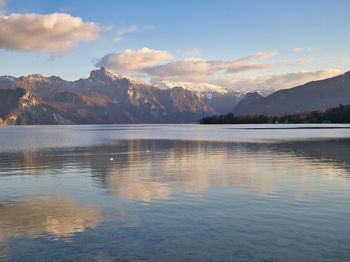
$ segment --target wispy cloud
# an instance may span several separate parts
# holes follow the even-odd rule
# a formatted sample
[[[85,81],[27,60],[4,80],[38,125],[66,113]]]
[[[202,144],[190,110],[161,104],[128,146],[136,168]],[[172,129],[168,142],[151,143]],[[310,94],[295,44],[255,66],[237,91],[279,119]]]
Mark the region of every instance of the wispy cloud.
[[[304,66],[309,64],[316,59],[313,57],[310,58],[297,60],[296,62],[289,63],[289,65],[294,66]]]
[[[266,94],[266,93],[270,93],[280,89],[284,89],[293,87],[301,85],[311,81],[314,81],[336,76],[342,73],[339,69],[330,69],[320,70],[315,72],[305,71],[300,71],[288,73],[274,74],[256,77],[242,76],[237,76],[230,78],[222,78],[214,76],[210,77],[206,77],[201,79],[195,80],[195,82],[204,81],[213,84],[225,87],[232,90],[240,90],[244,92],[261,91]]]
[[[297,61],[297,64],[302,64],[303,65],[308,64],[316,59],[314,57],[310,57],[312,58],[302,59]]]
[[[74,10],[73,9],[72,7],[63,7],[59,9],[59,12],[64,13],[70,13]]]
[[[330,62],[332,62],[338,64],[348,63],[350,60],[346,58],[344,59],[336,60]]]
[[[240,61],[255,60],[264,60],[275,56],[279,53],[277,52],[267,52],[269,53],[261,52],[257,52],[259,53],[252,54],[241,58],[236,61]]]
[[[133,26],[123,28],[119,28],[117,31],[118,36],[119,35],[123,35],[127,33],[134,32],[138,30],[138,26],[136,25],[131,25]]]
[[[49,15],[31,14],[12,14],[8,16],[0,16],[0,48],[11,50],[30,51],[36,51],[54,53],[68,50],[78,46],[80,41],[90,41],[95,40],[99,37],[100,27],[93,23],[86,23],[79,17],[72,17],[71,15],[62,13],[54,13]]]
[[[188,57],[189,56],[194,57],[192,56],[197,56],[201,54],[201,50],[199,48],[195,47],[193,48],[192,48],[185,50],[178,50],[177,53],[182,56]]]
[[[312,50],[312,48],[294,48],[293,51],[298,53],[307,52],[313,51]]]
[[[101,31],[105,32],[109,32],[113,30],[113,26],[109,25],[107,26],[103,26],[101,27]]]
[[[171,78],[174,77],[187,75],[188,76],[194,76],[213,75],[219,72],[226,74],[232,74],[241,72],[245,72],[261,70],[271,68],[279,67],[281,65],[278,63],[246,63],[255,60],[264,60],[274,56],[278,53],[277,52],[265,53],[260,52],[246,56],[236,60],[223,61],[207,60],[199,58],[189,58],[182,60],[172,61],[166,64],[160,65],[155,66],[151,68],[145,68],[144,71],[151,75],[159,77],[167,77]]]
[[[331,60],[326,62],[322,62],[318,63],[321,65],[328,64],[344,64],[350,62],[350,59],[346,58],[343,59],[333,60]]]
[[[111,41],[115,42],[119,42],[124,38],[118,37],[116,38],[115,38]]]
[[[288,73],[277,74],[266,76],[254,78],[253,77],[252,82],[256,87],[257,83],[260,86],[264,86],[273,90],[284,88],[288,88],[297,86],[308,82],[313,81],[319,80],[335,76],[341,74],[341,71],[337,69],[324,69],[326,70],[321,70],[313,72],[303,71]]]
[[[50,61],[54,61],[54,60],[62,57],[63,56],[62,53],[54,53],[50,55],[49,60]]]

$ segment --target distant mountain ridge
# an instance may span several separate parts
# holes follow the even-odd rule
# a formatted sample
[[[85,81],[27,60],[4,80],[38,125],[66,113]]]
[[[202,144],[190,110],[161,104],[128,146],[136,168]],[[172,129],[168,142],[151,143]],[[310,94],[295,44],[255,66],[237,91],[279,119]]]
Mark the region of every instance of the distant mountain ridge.
[[[288,89],[279,90],[265,97],[255,95],[253,101],[251,95],[247,94],[246,98],[234,107],[233,112],[237,116],[253,113],[265,115],[269,116],[298,113],[315,110],[327,109],[331,107],[339,106],[339,104],[347,105],[350,104],[350,72],[348,72],[338,76],[322,80],[310,82],[303,85]]]
[[[122,123],[185,123],[196,121],[202,116],[213,113],[214,109],[206,104],[195,92],[179,87],[163,90],[135,79],[114,73],[102,67],[101,69],[93,70],[88,78],[75,81],[67,81],[55,76],[47,77],[37,74],[17,78],[9,76],[4,76],[0,77],[0,90],[16,90],[19,88],[27,91],[30,95],[39,99],[43,105],[48,106],[68,119],[70,123],[81,124]],[[7,122],[3,120],[3,123],[28,124],[24,121],[20,122]],[[2,95],[1,99],[6,100],[6,98]],[[30,124],[36,124],[32,120]],[[43,124],[39,120],[38,124]]]
[[[242,93],[223,90],[216,86],[185,83],[178,82],[184,86],[175,86],[174,82],[170,87],[147,84],[139,80],[112,72],[103,68],[91,71],[89,77],[80,79],[76,81],[66,81],[56,76],[47,77],[37,74],[19,77],[5,76],[0,76],[0,124],[104,124],[127,123],[189,123],[200,119],[205,116],[216,114],[225,114],[232,111],[237,116],[252,113],[261,114],[270,116],[274,115],[289,114],[315,110],[325,109],[343,104],[350,104],[350,72],[332,78],[312,82],[293,88],[281,90],[264,97],[257,93],[247,93],[244,99]]]

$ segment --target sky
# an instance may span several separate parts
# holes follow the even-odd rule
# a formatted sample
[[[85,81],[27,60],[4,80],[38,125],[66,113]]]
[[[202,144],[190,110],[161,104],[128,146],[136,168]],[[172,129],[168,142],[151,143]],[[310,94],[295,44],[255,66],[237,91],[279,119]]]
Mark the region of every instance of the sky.
[[[209,1],[205,0],[118,0],[114,1],[70,0],[0,0],[0,75],[20,76],[37,73],[47,76],[56,75],[68,80],[75,80],[88,76],[91,70],[103,66],[115,72],[127,75],[152,83],[183,82],[214,85],[234,90],[251,91],[268,91],[291,87],[310,81],[331,77],[350,70],[350,35],[348,31],[350,23],[350,2],[346,0],[310,0],[278,1],[244,0],[240,1],[224,0]]]

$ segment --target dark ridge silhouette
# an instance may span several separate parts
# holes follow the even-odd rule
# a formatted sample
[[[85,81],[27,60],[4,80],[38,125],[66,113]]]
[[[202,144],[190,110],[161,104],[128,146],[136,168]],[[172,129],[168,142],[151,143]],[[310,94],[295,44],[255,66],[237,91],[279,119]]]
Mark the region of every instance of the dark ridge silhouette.
[[[265,115],[252,113],[241,116],[235,116],[232,112],[225,115],[215,115],[202,118],[200,121],[201,124],[256,124],[279,123],[350,123],[350,105],[340,105],[336,107],[325,110],[320,110],[310,111],[302,113],[268,116]]]

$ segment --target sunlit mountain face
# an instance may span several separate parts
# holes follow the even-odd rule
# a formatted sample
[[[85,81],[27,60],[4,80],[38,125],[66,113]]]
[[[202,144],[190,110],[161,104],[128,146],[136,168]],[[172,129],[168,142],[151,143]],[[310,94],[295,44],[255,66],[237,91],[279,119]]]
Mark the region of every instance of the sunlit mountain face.
[[[132,123],[191,123],[206,115],[215,113],[214,108],[193,91],[178,87],[167,89],[161,89],[132,78],[114,73],[102,67],[101,69],[92,71],[89,78],[83,79],[73,82],[65,81],[57,77],[44,77],[40,75],[32,75],[15,79],[5,78],[0,89],[0,98],[4,106],[0,108],[0,123],[8,125],[53,124],[99,124]],[[233,102],[237,100],[236,95],[227,99]],[[231,108],[231,103],[226,104]]]

